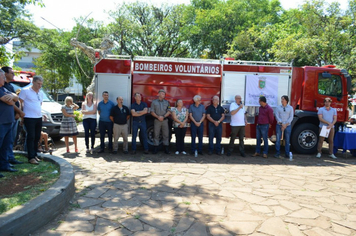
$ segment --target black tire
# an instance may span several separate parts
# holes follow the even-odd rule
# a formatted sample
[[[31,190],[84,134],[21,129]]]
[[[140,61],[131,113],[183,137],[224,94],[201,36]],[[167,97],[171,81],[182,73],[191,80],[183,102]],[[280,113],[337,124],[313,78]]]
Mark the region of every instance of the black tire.
[[[296,127],[293,130],[291,136],[291,144],[294,150],[295,151],[300,154],[312,154],[317,152],[318,137],[319,129],[316,125],[308,123],[304,124],[300,124]]]

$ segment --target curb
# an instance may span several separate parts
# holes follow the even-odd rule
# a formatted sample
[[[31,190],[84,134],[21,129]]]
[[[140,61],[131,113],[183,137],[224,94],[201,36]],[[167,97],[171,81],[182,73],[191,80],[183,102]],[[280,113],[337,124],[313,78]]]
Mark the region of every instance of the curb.
[[[58,180],[46,191],[23,205],[14,208],[0,215],[0,235],[4,236],[17,235],[27,235],[45,225],[56,217],[68,206],[70,201],[74,195],[75,191],[74,183],[75,179],[73,168],[70,163],[63,159],[56,156],[52,156],[48,154],[40,154],[43,159],[58,165],[60,168],[60,175]],[[28,154],[25,152],[13,151],[17,154]]]

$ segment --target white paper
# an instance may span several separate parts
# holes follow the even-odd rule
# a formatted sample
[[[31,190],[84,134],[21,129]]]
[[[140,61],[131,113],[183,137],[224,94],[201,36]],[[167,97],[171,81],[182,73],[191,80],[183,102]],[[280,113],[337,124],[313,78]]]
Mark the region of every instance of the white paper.
[[[327,137],[329,136],[330,130],[331,129],[327,129],[327,126],[322,126],[321,133],[320,131],[320,136],[328,138]]]

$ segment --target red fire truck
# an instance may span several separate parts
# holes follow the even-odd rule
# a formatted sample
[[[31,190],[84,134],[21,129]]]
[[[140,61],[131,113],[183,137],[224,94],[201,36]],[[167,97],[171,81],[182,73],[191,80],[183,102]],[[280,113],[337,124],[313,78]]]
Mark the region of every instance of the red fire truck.
[[[142,94],[143,100],[150,107],[151,102],[157,98],[158,91],[163,88],[166,92],[166,98],[173,107],[177,99],[181,99],[188,108],[193,102],[192,98],[197,94],[201,96],[203,105],[208,106],[211,102],[212,97],[216,95],[220,97],[221,104],[226,110],[226,117],[223,124],[223,137],[229,137],[230,131],[230,121],[229,106],[237,94],[241,95],[247,112],[246,138],[256,138],[256,122],[258,114],[258,99],[261,95],[266,96],[268,104],[274,108],[280,104],[280,97],[287,94],[290,98],[290,104],[295,110],[295,115],[292,125],[291,145],[297,153],[315,153],[318,139],[318,123],[317,110],[324,105],[323,101],[325,97],[332,97],[333,101],[332,106],[336,108],[338,113],[338,122],[348,121],[348,92],[351,87],[351,78],[347,71],[338,69],[334,66],[314,67],[307,66],[299,68],[286,63],[225,60],[212,60],[177,58],[136,57],[132,60],[126,56],[113,56],[100,60],[95,66],[95,94],[97,101],[101,100],[102,91],[108,91],[111,100],[115,103],[117,96],[123,96],[124,104],[129,107],[133,101],[132,93],[138,92]],[[149,144],[153,144],[152,140],[153,134],[153,117],[146,115]],[[269,131],[270,140],[275,142],[275,125]],[[204,133],[207,134],[207,125],[205,124]]]

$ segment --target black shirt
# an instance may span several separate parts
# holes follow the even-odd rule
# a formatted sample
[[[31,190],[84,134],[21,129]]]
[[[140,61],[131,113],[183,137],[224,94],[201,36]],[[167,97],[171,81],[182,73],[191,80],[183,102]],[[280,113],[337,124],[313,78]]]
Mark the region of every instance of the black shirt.
[[[130,114],[129,108],[124,105],[123,105],[121,109],[116,105],[111,109],[110,116],[113,116],[114,122],[116,124],[123,125],[127,123],[127,116],[131,115]]]
[[[223,113],[224,113],[224,109],[219,105],[215,108],[212,104],[208,106],[206,110],[206,114],[210,114],[210,116],[213,120],[217,121],[221,118]]]

